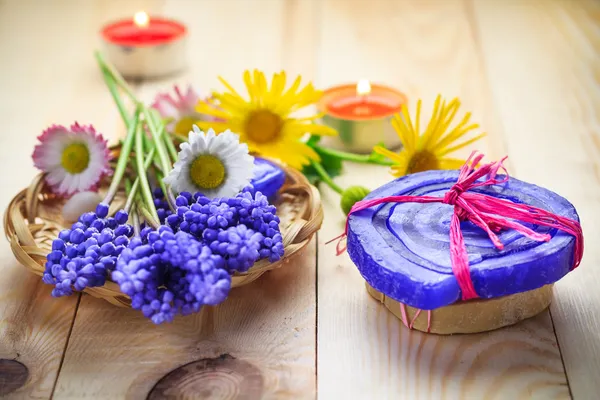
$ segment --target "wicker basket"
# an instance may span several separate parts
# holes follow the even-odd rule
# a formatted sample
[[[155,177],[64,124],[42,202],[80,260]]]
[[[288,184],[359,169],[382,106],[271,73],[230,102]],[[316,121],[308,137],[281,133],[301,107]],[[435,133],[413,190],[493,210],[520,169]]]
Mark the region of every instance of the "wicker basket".
[[[23,190],[14,197],[5,212],[4,221],[5,234],[10,243],[12,251],[19,262],[31,271],[39,276],[43,275],[46,256],[50,250],[53,239],[57,237],[58,233],[68,225],[62,219],[62,207],[65,201],[50,194],[44,182],[42,173],[33,180],[28,188]],[[323,212],[318,190],[308,182],[301,173],[293,169],[282,166],[286,174],[286,181],[280,190],[274,202],[277,207],[277,213],[281,220],[280,226],[286,255],[280,260],[271,264],[265,259],[259,261],[247,272],[234,274],[232,278],[232,287],[238,287],[252,282],[268,271],[286,264],[308,244],[313,235],[320,227],[323,220]],[[123,294],[116,283],[108,280],[104,286],[84,289],[85,291],[95,297],[103,299],[117,306],[130,307],[130,298]],[[115,200],[112,208],[118,208],[123,206],[122,197]]]

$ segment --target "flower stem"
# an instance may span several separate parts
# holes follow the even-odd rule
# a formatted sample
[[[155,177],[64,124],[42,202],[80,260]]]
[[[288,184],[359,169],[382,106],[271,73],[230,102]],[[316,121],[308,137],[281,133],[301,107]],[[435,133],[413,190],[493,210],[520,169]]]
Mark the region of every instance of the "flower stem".
[[[328,186],[339,194],[342,194],[344,190],[341,187],[334,183],[332,179],[327,173],[321,164],[313,160],[311,160],[311,164],[312,166],[321,178],[322,181],[328,185]]]
[[[128,162],[129,156],[132,149],[135,136],[139,123],[139,117],[140,113],[139,107],[137,107],[133,117],[133,120],[129,127],[125,140],[123,144],[111,183],[103,202],[106,204],[110,204],[116,194]]]
[[[159,158],[162,170],[165,175],[171,170],[171,162],[167,153],[162,137],[161,127],[156,125],[152,117],[150,110],[144,108],[143,112],[150,131],[152,133],[153,139]]]
[[[127,201],[124,209],[127,211],[133,208],[135,196],[139,187],[140,183],[140,178],[138,176],[131,187],[130,192],[129,190]],[[146,171],[152,162],[155,154],[155,148],[151,148],[144,161],[144,171]],[[139,170],[138,173],[139,175]]]
[[[99,51],[95,51],[95,56],[99,64],[104,71],[111,75],[113,79],[122,89],[132,101],[136,104],[140,103],[129,86],[119,72],[114,69],[109,63],[105,61],[103,55]]]
[[[349,161],[358,163],[377,164],[375,165],[391,166],[395,164],[391,161],[385,160],[380,160],[374,159],[369,155],[361,155],[348,152],[341,151],[319,146],[315,144],[313,148],[319,152],[337,158],[341,160]]]
[[[138,202],[137,207],[141,213],[147,223],[156,229],[160,226],[159,220],[157,216],[156,217],[152,215],[151,211],[148,210],[143,204],[139,203]]]
[[[107,70],[101,68],[102,73],[105,83],[109,90],[118,109],[122,119],[128,129],[131,122],[129,115],[118,91],[118,88],[113,78]]]
[[[160,127],[161,131],[161,135],[164,140],[168,152],[170,157],[173,162],[178,159],[178,153],[176,148],[170,135],[166,131],[164,123],[159,116],[157,111],[151,108],[150,113],[151,117],[155,125]]]
[[[135,139],[136,147],[135,151],[136,155],[136,164],[138,173],[138,177],[142,191],[142,197],[144,200],[145,204],[150,210],[150,214],[155,220],[159,220],[154,204],[152,194],[144,166],[142,127],[138,125],[138,129],[136,131],[136,141]],[[156,144],[154,148],[157,148]]]
[[[170,206],[171,204],[175,205],[176,200],[174,195],[173,194],[172,190],[168,187],[165,184],[163,180],[164,177],[160,171],[156,171],[157,177],[157,179],[161,188],[166,199]],[[172,208],[172,211],[175,211],[175,208]]]
[[[166,138],[166,133],[162,121],[157,121],[153,118],[152,111],[145,107],[144,112],[145,118],[153,137],[154,142],[160,161],[162,171],[165,176],[169,173],[172,167],[172,162],[165,148],[165,144],[162,138],[163,134]],[[169,186],[166,186],[166,191],[165,195],[171,211],[175,211],[175,200],[173,195]]]
[[[132,208],[133,216],[132,214],[133,225],[135,236],[139,237],[140,235],[140,226],[139,217],[135,204],[134,205]]]

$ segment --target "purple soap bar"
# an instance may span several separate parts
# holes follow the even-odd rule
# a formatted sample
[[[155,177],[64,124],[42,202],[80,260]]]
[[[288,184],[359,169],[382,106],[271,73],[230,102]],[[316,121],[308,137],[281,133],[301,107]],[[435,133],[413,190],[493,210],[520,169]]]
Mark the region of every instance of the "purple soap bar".
[[[347,243],[348,253],[364,278],[375,289],[392,298],[413,307],[429,310],[451,304],[461,299],[461,292],[451,268],[449,245],[449,226],[454,207],[441,203],[386,203],[350,215]],[[470,274],[477,294],[482,298],[492,298],[532,290],[557,281],[569,272],[573,264],[575,238],[559,230],[538,225],[524,224],[535,231],[551,235],[550,242],[539,242],[529,239],[510,229],[501,231],[498,235],[505,247],[501,251],[495,248],[488,236],[482,229],[466,221],[461,226],[469,258]],[[551,191],[510,177],[508,182],[500,185],[486,186],[472,190],[515,202],[528,204],[574,220],[579,221],[575,208],[565,199]],[[399,178],[371,192],[365,199],[371,199],[397,195],[424,195],[442,197],[458,179],[458,171],[428,171]]]
[[[258,191],[269,198],[272,198],[279,190],[285,181],[286,176],[283,170],[274,163],[265,159],[254,157],[254,176],[251,181],[251,183],[256,191]]]

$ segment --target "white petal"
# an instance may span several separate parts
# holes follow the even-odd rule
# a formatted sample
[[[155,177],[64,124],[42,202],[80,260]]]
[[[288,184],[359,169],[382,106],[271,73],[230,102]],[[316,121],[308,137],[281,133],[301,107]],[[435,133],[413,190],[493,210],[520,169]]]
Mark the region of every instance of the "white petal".
[[[49,173],[46,177],[47,182],[51,185],[57,185],[64,180],[66,176],[66,171],[61,168],[57,168],[53,170],[49,172]]]

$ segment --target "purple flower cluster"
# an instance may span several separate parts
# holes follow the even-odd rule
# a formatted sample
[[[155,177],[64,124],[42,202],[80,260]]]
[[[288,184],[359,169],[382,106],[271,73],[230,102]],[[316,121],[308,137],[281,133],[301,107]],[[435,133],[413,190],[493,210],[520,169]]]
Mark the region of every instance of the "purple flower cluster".
[[[199,311],[202,305],[217,305],[227,297],[231,284],[231,276],[224,268],[224,260],[221,256],[213,254],[209,248],[201,243],[188,233],[181,231],[174,233],[170,227],[162,226],[156,231],[146,227],[141,234],[141,238],[133,238],[128,248],[124,250],[118,260],[116,268],[112,275],[113,280],[119,284],[122,292],[130,296],[132,300],[132,308],[141,310],[143,314],[157,324],[167,321],[171,322],[176,314],[185,315]]]
[[[266,197],[250,186],[233,198],[209,199],[201,194],[181,193],[176,200],[177,211],[172,213],[161,189],[154,190],[154,201],[161,224],[157,230],[143,225],[139,236],[131,239],[134,229],[127,224],[128,214],[122,210],[117,212],[114,217],[108,217],[108,205],[99,204],[95,212],[84,213],[71,228],[61,232],[52,245],[52,250],[48,256],[43,282],[56,285],[52,293],[54,297],[69,295],[74,291],[104,284],[109,272],[124,294],[130,296],[133,308],[139,310],[156,324],[172,321],[175,316],[198,312],[203,305],[216,305],[226,299],[231,286],[231,273],[246,272],[259,259],[265,258],[272,262],[279,260],[283,255],[284,249],[275,207],[269,203]]]
[[[230,272],[245,272],[259,259],[268,258],[270,262],[278,261],[283,255],[284,248],[279,227],[279,219],[276,215],[276,208],[268,202],[267,198],[259,192],[253,193],[251,186],[232,198],[219,198],[211,200],[198,193],[193,196],[189,193],[181,193],[176,200],[177,211],[166,218],[166,223],[175,230],[187,232],[209,246],[212,252],[221,256],[225,259],[226,267]]]
[[[165,224],[165,221],[168,216],[172,214],[172,212],[161,188],[157,188],[153,190],[154,203],[161,224]]]
[[[114,269],[118,258],[121,253],[129,244],[129,239],[133,233],[133,228],[127,224],[128,214],[122,210],[118,211],[114,217],[107,217],[109,208],[107,204],[98,204],[96,211],[82,214],[77,222],[73,224],[71,229],[62,230],[52,244],[52,251],[48,254],[44,273],[42,278],[45,283],[55,285],[51,295],[57,297],[71,295],[74,290],[82,290],[87,287],[103,286],[108,272]]]

